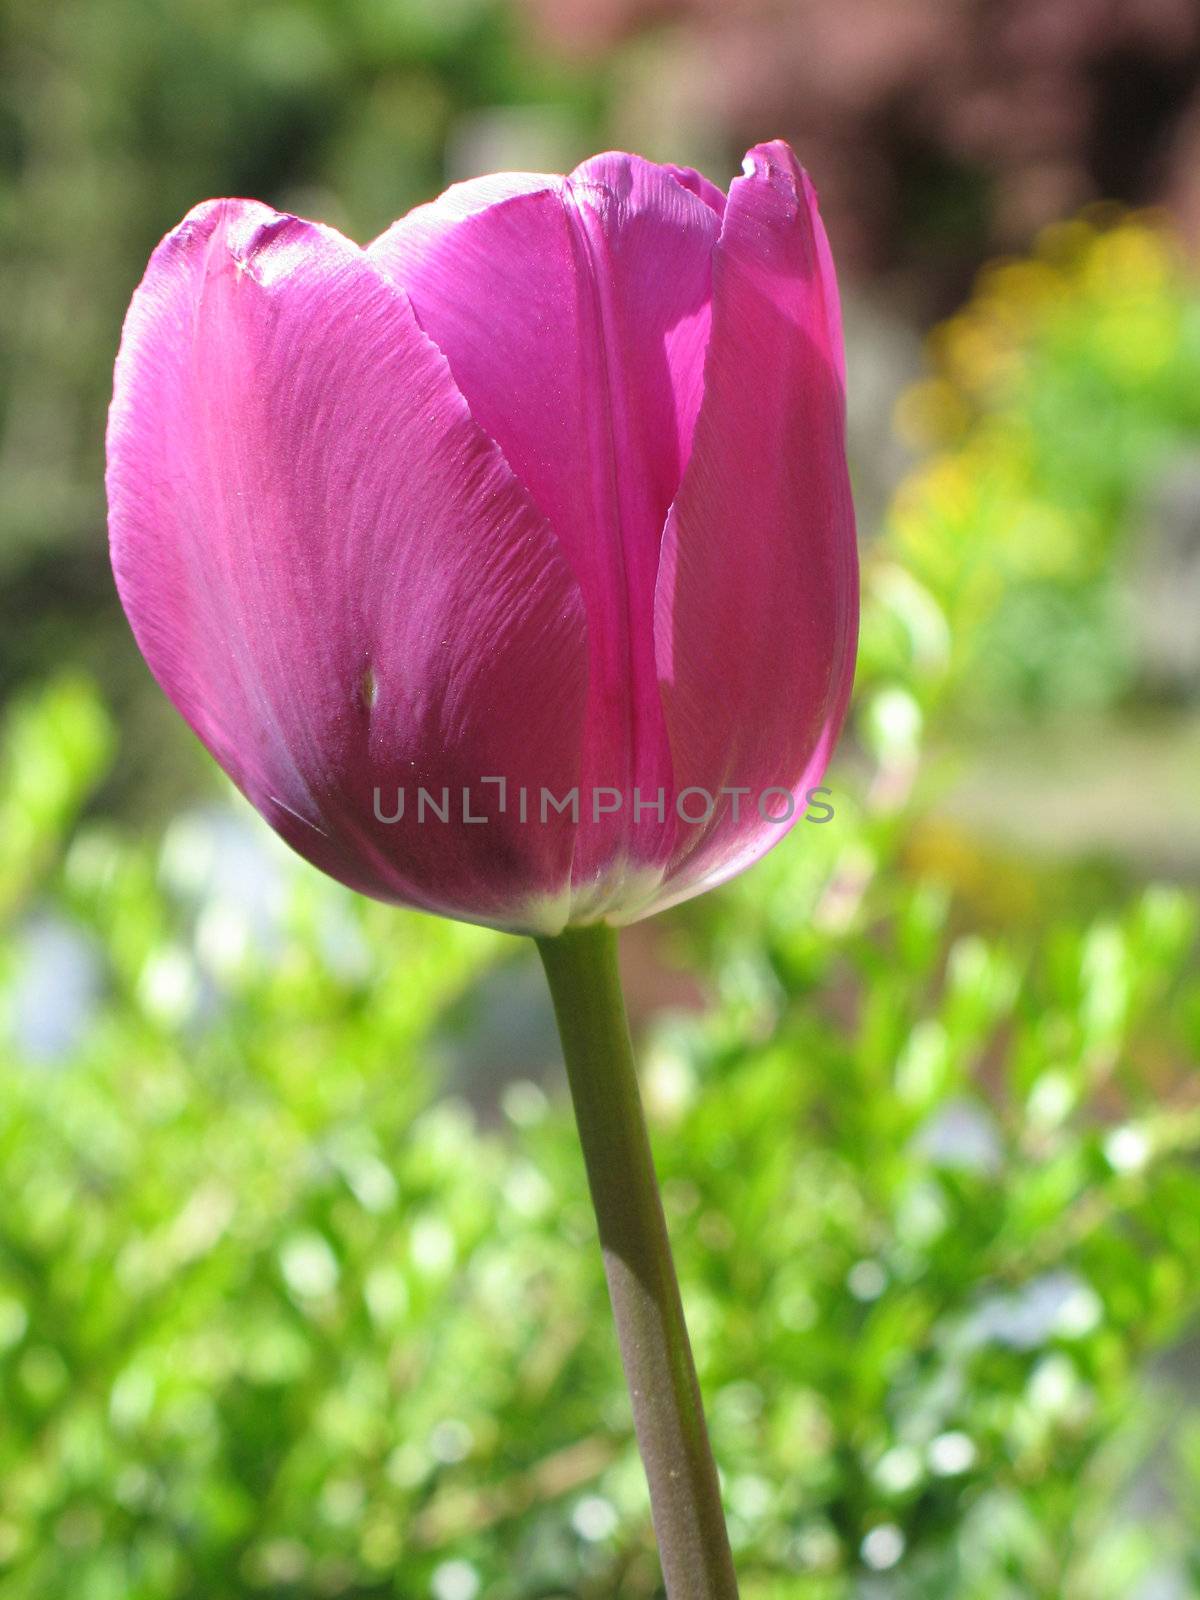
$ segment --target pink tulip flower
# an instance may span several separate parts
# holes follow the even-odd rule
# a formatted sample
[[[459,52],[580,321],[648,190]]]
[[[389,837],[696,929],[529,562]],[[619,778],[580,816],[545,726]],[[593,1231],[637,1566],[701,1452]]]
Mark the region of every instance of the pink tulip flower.
[[[571,924],[632,922],[739,872],[784,836],[822,775],[846,709],[856,650],[857,560],[844,442],[844,372],[836,282],[812,187],[789,148],[778,141],[754,148],[727,196],[697,173],[615,153],[592,158],[566,178],[514,173],[458,184],[362,249],[333,230],[241,199],[198,205],[156,249],[126,318],[108,430],[109,533],[117,585],[139,645],[159,683],[222,767],[287,843],[325,871],[368,896],[541,936]]]

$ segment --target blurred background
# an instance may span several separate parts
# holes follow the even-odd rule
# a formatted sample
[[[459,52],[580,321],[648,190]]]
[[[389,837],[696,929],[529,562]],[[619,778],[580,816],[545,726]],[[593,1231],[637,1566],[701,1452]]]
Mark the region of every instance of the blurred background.
[[[1175,1600],[1200,1596],[1200,982],[1196,966],[1200,807],[1200,10],[1185,0],[300,0],[3,0],[0,66],[0,689],[0,1600],[649,1599],[660,1579],[541,973],[517,941],[359,903],[288,856],[225,785],[153,687],[120,617],[106,560],[102,432],[121,317],[154,242],[202,197],[248,194],[368,237],[451,180],[505,167],[562,170],[608,146],[697,165],[724,186],[753,141],[788,136],[815,178],[846,286],[853,466],[864,556],[864,643],[852,722],[832,775],[835,822],[801,827],[747,878],[626,937],[628,979],[655,1142],[746,1600]]]

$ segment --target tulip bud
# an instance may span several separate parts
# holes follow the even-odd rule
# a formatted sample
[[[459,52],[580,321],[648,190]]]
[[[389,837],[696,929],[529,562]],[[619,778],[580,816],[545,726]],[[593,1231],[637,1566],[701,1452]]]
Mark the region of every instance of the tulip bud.
[[[848,701],[857,629],[857,560],[844,443],[844,375],[836,283],[811,184],[784,143],[756,147],[726,195],[696,173],[614,153],[593,158],[566,178],[512,173],[457,185],[362,249],[329,228],[235,199],[197,206],[157,248],[125,320],[108,431],[109,524],[115,580],[138,643],[159,683],[222,767],[275,829],[315,865],[368,896],[542,936],[576,923],[628,923],[723,880],[758,858],[799,819],[831,753]]]

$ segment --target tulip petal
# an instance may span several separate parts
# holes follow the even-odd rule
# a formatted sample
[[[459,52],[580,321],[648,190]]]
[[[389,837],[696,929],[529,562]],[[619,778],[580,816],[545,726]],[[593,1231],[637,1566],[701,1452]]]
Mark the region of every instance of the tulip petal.
[[[620,812],[582,818],[574,872],[580,903],[602,910],[611,891],[602,865],[615,862],[612,877],[670,855],[675,825],[668,806],[661,824],[651,806],[660,787],[671,792],[670,754],[658,691],[653,636],[653,597],[663,525],[689,453],[702,393],[704,350],[708,340],[711,254],[721,222],[708,196],[649,163],[624,154],[590,160],[568,179],[523,180],[502,200],[483,181],[460,186],[393,226],[369,252],[409,293],[421,325],[444,353],[477,421],[495,441],[554,529],[582,589],[589,621],[590,673],[584,795],[609,785],[625,797]],[[635,787],[649,804],[635,820],[632,802]]]
[[[111,546],[119,590],[142,651],[163,688],[227,772],[277,830],[306,858],[362,892],[471,920],[552,932],[566,915],[573,841],[570,827],[521,825],[514,794],[522,784],[568,788],[578,780],[587,677],[586,627],[580,593],[549,526],[469,411],[443,357],[419,327],[407,299],[359,248],[332,231],[247,202],[217,201],[196,209],[158,249],[130,308],[119,358],[108,436]],[[461,822],[462,788],[471,788],[470,815],[491,814],[486,827]],[[499,787],[479,788],[485,777],[507,780],[507,814],[498,818]],[[384,821],[404,791],[404,820]],[[435,803],[418,818],[418,785]],[[443,788],[449,791],[449,819],[440,821]]]
[[[714,796],[723,788],[746,790],[736,822],[732,794],[719,804],[711,822],[682,831],[666,904],[729,877],[765,852],[787,829],[758,813],[765,790],[778,790],[764,805],[773,816],[820,779],[844,716],[853,675],[857,622],[857,554],[845,452],[843,355],[836,283],[811,184],[786,145],[778,142],[754,149],[730,191],[713,265],[713,316],[702,405],[687,469],[665,531],[656,599],[656,646],[677,790],[695,786]]]
[[[669,164],[665,164],[664,168],[674,179],[701,199],[715,212],[718,217],[723,217],[727,199],[725,193],[715,184],[696,169]]]

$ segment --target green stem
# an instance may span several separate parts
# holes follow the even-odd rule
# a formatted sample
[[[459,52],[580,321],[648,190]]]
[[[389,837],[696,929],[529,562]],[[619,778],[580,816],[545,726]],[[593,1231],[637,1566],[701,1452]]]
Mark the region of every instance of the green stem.
[[[555,1009],[599,1233],[623,1365],[631,1397],[637,1437],[649,1485],[653,1520],[669,1600],[737,1600],[737,1587],[710,1446],[641,1103],[617,965],[615,932],[595,925],[537,941]]]

